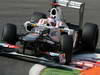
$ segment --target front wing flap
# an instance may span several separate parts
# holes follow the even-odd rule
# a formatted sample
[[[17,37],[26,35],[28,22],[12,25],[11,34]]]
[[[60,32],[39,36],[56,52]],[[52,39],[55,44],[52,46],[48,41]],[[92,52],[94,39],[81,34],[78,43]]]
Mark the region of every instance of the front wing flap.
[[[18,54],[17,49],[21,48],[22,47],[18,47],[18,46],[5,43],[0,43],[0,55],[1,55],[14,58],[24,60],[30,62],[32,62],[40,64],[45,65],[49,67],[58,68],[64,69],[73,70],[73,68],[65,65],[57,64],[59,63],[52,61],[54,60],[50,60],[46,58],[42,57],[38,57],[25,54],[19,53]],[[57,56],[60,54],[55,53],[50,53],[50,54],[53,58],[53,56]],[[9,52],[8,49],[11,49]],[[11,51],[11,52],[10,53],[10,51]]]

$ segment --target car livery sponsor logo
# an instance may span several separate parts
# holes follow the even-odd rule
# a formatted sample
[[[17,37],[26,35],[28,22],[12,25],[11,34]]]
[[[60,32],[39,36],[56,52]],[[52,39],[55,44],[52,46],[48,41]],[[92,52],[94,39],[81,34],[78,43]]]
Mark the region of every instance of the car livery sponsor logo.
[[[59,60],[61,64],[64,64],[66,61],[65,53],[59,55]]]
[[[8,44],[2,43],[0,43],[0,46],[7,47],[8,47]]]
[[[0,43],[0,46],[4,47],[13,48],[21,48],[19,47],[18,46],[5,43]]]

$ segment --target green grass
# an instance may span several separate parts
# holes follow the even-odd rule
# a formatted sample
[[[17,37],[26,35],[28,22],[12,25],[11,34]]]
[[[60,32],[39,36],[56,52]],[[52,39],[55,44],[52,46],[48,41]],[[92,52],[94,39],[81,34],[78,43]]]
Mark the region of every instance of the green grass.
[[[73,71],[59,69],[51,68],[47,68],[43,70],[41,74],[42,75],[80,75],[80,71],[76,70],[71,70]]]

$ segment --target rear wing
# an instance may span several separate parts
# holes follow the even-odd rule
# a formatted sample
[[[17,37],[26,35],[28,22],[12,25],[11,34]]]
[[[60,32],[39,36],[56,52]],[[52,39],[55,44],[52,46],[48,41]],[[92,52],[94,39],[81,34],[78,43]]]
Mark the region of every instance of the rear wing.
[[[81,2],[77,0],[57,0],[58,5],[68,7],[73,8],[80,9],[81,7],[84,3],[85,2]]]
[[[52,3],[52,5],[57,6],[62,6],[72,8],[80,10],[79,11],[79,22],[80,28],[83,23],[83,18],[85,5],[85,0],[52,0],[53,5]]]

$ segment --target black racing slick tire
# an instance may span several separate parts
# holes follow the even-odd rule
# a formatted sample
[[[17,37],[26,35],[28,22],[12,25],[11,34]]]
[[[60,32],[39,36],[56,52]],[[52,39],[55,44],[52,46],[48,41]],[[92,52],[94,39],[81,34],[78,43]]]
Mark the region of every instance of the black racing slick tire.
[[[32,22],[36,22],[36,23],[40,20],[38,19],[43,19],[41,18],[46,19],[47,18],[46,14],[41,12],[34,12],[30,20]]]
[[[10,24],[5,24],[3,27],[3,29],[1,39],[3,42],[6,42],[10,44],[15,44],[16,42],[17,36],[17,32],[16,25],[12,24],[8,23]]]
[[[72,37],[67,35],[68,34],[62,34],[61,37],[61,49],[65,54],[66,62],[65,63],[66,65],[70,64],[72,57],[72,53],[73,45],[73,41]]]
[[[87,23],[83,26],[82,31],[82,37],[83,45],[83,49],[85,49],[91,52],[94,52],[96,49],[96,47],[98,39],[98,30],[99,32],[98,27],[96,24],[91,23]]]

